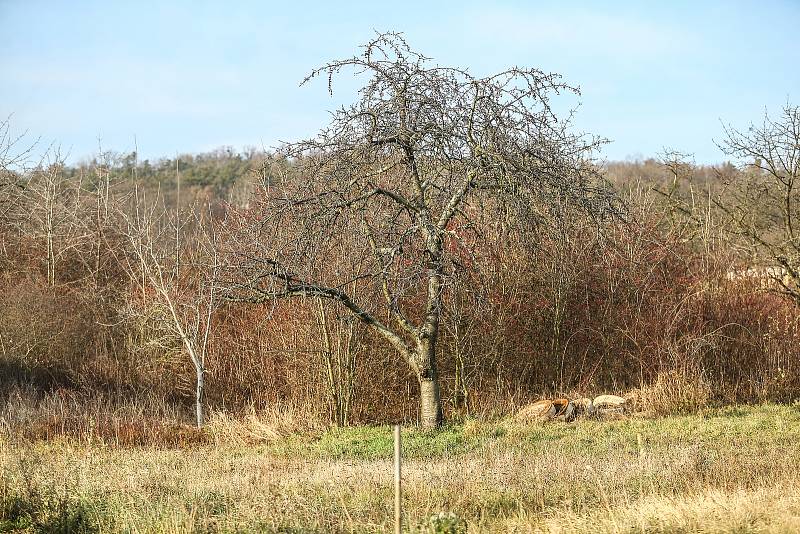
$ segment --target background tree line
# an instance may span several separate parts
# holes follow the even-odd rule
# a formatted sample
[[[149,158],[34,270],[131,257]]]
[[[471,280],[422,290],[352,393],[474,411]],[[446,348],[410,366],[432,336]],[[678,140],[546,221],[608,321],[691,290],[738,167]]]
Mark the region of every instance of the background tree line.
[[[448,296],[443,321],[441,352],[442,396],[447,414],[503,412],[537,396],[585,391],[665,388],[686,398],[687,408],[716,399],[722,401],[788,400],[797,396],[797,315],[793,304],[771,292],[760,277],[727,279],[727,273],[752,266],[750,256],[730,246],[715,227],[701,232],[676,214],[661,192],[670,182],[669,170],[656,160],[607,165],[606,176],[625,192],[630,214],[600,235],[588,221],[575,220],[544,240],[535,256],[495,228],[495,244],[482,255],[481,280],[468,280]],[[195,374],[178,341],[164,336],[161,318],[131,311],[153,305],[156,295],[136,278],[134,245],[124,237],[128,225],[116,210],[131,208],[131,185],[121,180],[103,186],[64,178],[75,169],[49,166],[28,170],[25,186],[5,187],[1,267],[3,392],[7,398],[17,391],[40,401],[58,392],[86,400],[101,397],[156,410],[148,417],[175,416],[192,405]],[[416,420],[414,378],[397,366],[392,348],[324,302],[287,301],[246,308],[224,304],[218,308],[207,361],[206,402],[209,408],[239,413],[285,403],[309,407],[340,421]],[[690,166],[684,187],[694,187],[704,197],[703,182],[716,171],[741,174],[727,165],[719,169]],[[229,199],[207,196],[200,185],[182,185],[184,198],[207,199],[221,212]],[[151,209],[174,211],[154,185],[139,191]],[[179,232],[188,232],[208,207],[199,205]],[[259,166],[242,179],[257,187]],[[172,231],[160,245],[174,251]],[[186,261],[184,276],[191,276],[196,265]],[[198,243],[181,234],[190,248]]]

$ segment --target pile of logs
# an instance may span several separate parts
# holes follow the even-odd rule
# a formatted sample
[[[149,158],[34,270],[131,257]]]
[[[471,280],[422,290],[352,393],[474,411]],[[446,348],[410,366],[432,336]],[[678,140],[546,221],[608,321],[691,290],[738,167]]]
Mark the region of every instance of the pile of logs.
[[[569,422],[582,417],[588,417],[601,419],[606,418],[616,418],[624,415],[629,412],[629,403],[625,398],[614,395],[600,395],[593,399],[587,398],[581,398],[569,399],[565,398],[540,400],[524,407],[518,412],[514,418],[517,422],[524,423],[543,421],[562,421]]]

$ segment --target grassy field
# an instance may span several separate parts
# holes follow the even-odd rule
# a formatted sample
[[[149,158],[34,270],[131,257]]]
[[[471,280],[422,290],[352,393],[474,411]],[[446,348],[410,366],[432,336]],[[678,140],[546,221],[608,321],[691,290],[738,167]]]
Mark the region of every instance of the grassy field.
[[[406,526],[422,532],[492,531],[510,532],[800,532],[800,406],[765,405],[712,410],[692,416],[518,426],[507,421],[485,422],[470,420],[430,433],[418,430],[404,431],[404,509]],[[358,427],[276,437],[254,427],[230,430],[237,422],[217,420],[206,429],[219,443],[182,449],[126,448],[96,442],[68,440],[27,442],[5,435],[0,446],[2,515],[0,530],[134,532],[283,532],[388,531],[392,524],[392,440],[390,427]],[[452,512],[457,517],[436,522],[429,519],[440,512]]]

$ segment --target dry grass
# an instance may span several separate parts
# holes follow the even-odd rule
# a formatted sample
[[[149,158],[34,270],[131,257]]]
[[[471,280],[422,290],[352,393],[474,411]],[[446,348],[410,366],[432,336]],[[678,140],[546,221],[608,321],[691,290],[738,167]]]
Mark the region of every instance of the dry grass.
[[[292,435],[316,436],[329,426],[311,404],[293,404],[285,403],[257,411],[252,408],[237,418],[224,411],[212,411],[202,432],[193,426],[192,406],[185,406],[149,395],[141,394],[133,396],[115,395],[99,392],[88,394],[66,389],[42,392],[32,387],[13,386],[7,389],[0,398],[0,432],[29,441],[67,439],[73,443],[96,444],[121,447],[144,446],[170,448],[204,444],[221,443],[244,445],[280,439]]]
[[[47,392],[39,392],[35,388],[18,386],[6,389],[0,399],[0,428],[6,435],[12,435],[31,441],[67,438],[74,442],[120,446],[153,446],[176,447],[210,442],[209,436],[186,424],[188,419],[179,406],[166,400],[146,395],[128,396],[103,393],[82,394],[72,390],[63,389]]]
[[[702,532],[706,533],[749,532],[781,533],[800,532],[800,486],[796,482],[752,489],[725,490],[711,489],[678,496],[650,495],[631,503],[602,509],[597,512],[581,515],[567,512],[544,520],[540,528],[547,532]],[[524,531],[531,525],[511,518],[503,525],[503,529]]]
[[[709,405],[713,394],[713,389],[701,371],[685,371],[671,370],[659,373],[652,383],[633,391],[629,395],[634,403],[636,410],[652,416],[660,416],[695,413]]]
[[[295,435],[301,434],[307,437],[313,437],[319,435],[329,426],[310,405],[284,404],[279,406],[273,406],[266,410],[258,411],[251,408],[244,416],[238,418],[221,411],[213,412],[204,428],[204,432],[212,437],[216,444],[223,444],[250,445],[265,442],[273,442]]]
[[[408,525],[419,525],[436,512],[451,511],[463,518],[471,531],[613,532],[626,531],[667,532],[792,531],[800,520],[800,408],[768,405],[754,408],[733,408],[699,415],[654,419],[520,426],[507,422],[468,421],[433,433],[411,430],[405,433],[405,512]],[[42,525],[79,518],[95,530],[145,532],[247,531],[386,531],[391,522],[391,433],[388,427],[356,427],[297,435],[284,430],[257,431],[253,423],[228,423],[270,438],[248,446],[238,430],[228,442],[221,431],[215,434],[218,444],[173,449],[86,444],[65,439],[33,442],[7,436],[0,447],[5,525],[32,525],[33,517]],[[28,516],[11,514],[9,502],[28,503]]]

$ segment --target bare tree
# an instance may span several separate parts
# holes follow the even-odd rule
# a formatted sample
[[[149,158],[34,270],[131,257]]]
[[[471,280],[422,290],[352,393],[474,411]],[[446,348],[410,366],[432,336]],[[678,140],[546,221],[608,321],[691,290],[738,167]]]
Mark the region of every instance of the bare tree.
[[[729,126],[725,127],[725,137],[720,146],[725,153],[739,159],[742,171],[726,182],[726,188],[714,201],[724,214],[726,229],[737,245],[750,254],[756,266],[761,268],[760,275],[772,280],[771,288],[800,304],[800,229],[797,224],[800,219],[800,107],[786,103],[777,119],[766,113],[761,125],[751,125],[747,131],[739,131]]]
[[[31,238],[38,246],[45,269],[48,285],[74,284],[85,278],[93,281],[97,291],[101,290],[100,278],[103,268],[113,265],[115,225],[120,221],[114,220],[112,206],[121,203],[126,195],[116,189],[120,184],[110,179],[107,164],[96,169],[93,181],[82,172],[72,176],[57,149],[47,152],[37,166],[26,170],[17,178],[15,187],[10,188],[9,204],[6,228],[14,231],[19,239]]]
[[[55,161],[45,165],[40,165],[29,177],[26,184],[26,195],[30,201],[28,207],[29,229],[31,234],[43,241],[48,284],[52,286],[56,284],[57,262],[83,239],[78,234],[82,230],[80,222],[82,206],[80,185],[67,178],[63,172],[64,165],[57,153]]]
[[[513,68],[492,76],[474,77],[465,70],[432,65],[429,59],[411,50],[400,34],[386,33],[369,42],[358,56],[329,63],[313,71],[304,82],[325,75],[330,91],[333,77],[348,68],[369,78],[355,103],[333,113],[331,123],[314,138],[286,145],[281,151],[291,165],[274,168],[272,179],[267,181],[257,204],[240,215],[227,245],[227,270],[223,282],[228,299],[257,303],[283,297],[313,297],[333,300],[381,335],[395,349],[417,377],[420,390],[420,419],[422,426],[435,427],[443,421],[436,359],[444,292],[454,270],[470,267],[470,257],[483,241],[482,227],[500,219],[517,228],[539,227],[556,203],[576,205],[597,216],[612,209],[611,195],[601,186],[591,156],[602,140],[572,133],[569,120],[559,120],[550,104],[553,94],[579,92],[556,76],[533,69]]]
[[[23,136],[16,136],[11,133],[10,118],[0,120],[0,251],[4,257],[9,257],[8,244],[10,238],[19,236],[19,226],[18,221],[23,212],[22,201],[24,190],[22,175],[28,162],[33,146],[21,147]]]
[[[24,144],[24,135],[15,135],[11,133],[10,117],[0,120],[0,221],[4,220],[13,207],[17,204],[16,197],[22,189],[21,176],[36,144]]]
[[[194,367],[196,379],[195,388],[196,425],[200,428],[204,422],[205,361],[209,348],[213,313],[218,303],[216,289],[212,282],[217,275],[218,262],[213,230],[207,233],[203,231],[198,221],[168,210],[157,201],[148,203],[137,192],[133,215],[122,214],[128,223],[125,232],[133,256],[127,267],[132,281],[140,286],[142,298],[131,310],[135,316],[145,320],[152,333],[151,342],[167,350],[183,350]],[[193,232],[188,234],[194,222]]]

